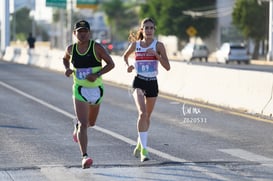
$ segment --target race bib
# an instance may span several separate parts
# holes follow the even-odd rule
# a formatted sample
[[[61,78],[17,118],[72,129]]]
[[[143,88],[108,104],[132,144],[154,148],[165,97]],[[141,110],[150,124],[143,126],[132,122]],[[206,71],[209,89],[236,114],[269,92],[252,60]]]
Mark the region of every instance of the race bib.
[[[92,73],[92,69],[90,68],[80,68],[76,69],[76,75],[77,79],[84,80],[82,79],[86,79],[86,76],[91,73]]]
[[[157,63],[156,61],[152,61],[144,62],[141,61],[137,62],[137,72],[140,73],[149,73],[157,71]]]

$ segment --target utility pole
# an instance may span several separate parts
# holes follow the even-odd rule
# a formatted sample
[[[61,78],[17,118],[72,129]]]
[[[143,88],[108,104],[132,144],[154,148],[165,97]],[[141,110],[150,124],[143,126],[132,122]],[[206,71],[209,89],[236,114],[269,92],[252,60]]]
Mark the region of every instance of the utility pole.
[[[10,31],[9,14],[9,0],[1,0],[0,4],[1,14],[1,54],[4,54],[7,46],[9,46],[10,40]]]
[[[73,29],[72,31],[73,23],[73,9],[74,5],[73,0],[70,0],[70,4],[69,2],[68,7],[67,9],[69,10],[68,15],[67,19],[68,18],[67,28],[68,36],[67,34],[68,38],[67,36],[68,42],[68,44],[73,43],[73,34],[72,36]]]
[[[273,0],[257,0],[258,4],[261,5],[263,1],[264,2],[269,2],[269,16],[268,20],[269,18],[268,26],[269,24],[268,31],[268,50],[266,58],[267,61],[272,61],[273,57],[272,55],[273,51],[272,53],[273,43],[273,34],[272,30],[273,30],[272,28],[273,24],[272,25],[273,15]]]
[[[269,28],[268,43],[268,50],[267,57],[267,61],[271,61],[272,59],[272,50],[273,40],[272,36],[273,37],[272,27],[273,23],[272,25],[273,13],[273,8],[272,10],[273,6],[273,0],[269,0]]]

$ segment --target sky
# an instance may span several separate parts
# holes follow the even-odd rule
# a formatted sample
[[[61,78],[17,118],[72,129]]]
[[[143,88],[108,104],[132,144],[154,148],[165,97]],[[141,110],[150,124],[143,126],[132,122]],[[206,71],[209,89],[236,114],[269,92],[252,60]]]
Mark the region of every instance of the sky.
[[[14,11],[14,5],[15,3],[16,7],[21,8],[25,6],[26,6],[31,9],[34,8],[32,5],[34,1],[35,3],[35,11],[33,11],[33,14],[36,20],[44,20],[51,21],[52,17],[52,8],[50,7],[46,7],[46,0],[10,0],[10,12],[13,13]]]
[[[46,20],[51,21],[52,17],[52,8],[50,7],[46,7],[46,0],[36,0],[36,4],[35,17],[36,20]]]

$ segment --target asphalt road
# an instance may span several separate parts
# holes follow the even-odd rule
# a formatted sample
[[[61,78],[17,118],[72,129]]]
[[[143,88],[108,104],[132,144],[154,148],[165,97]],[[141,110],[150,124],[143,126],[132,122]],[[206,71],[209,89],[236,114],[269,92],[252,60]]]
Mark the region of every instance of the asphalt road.
[[[0,180],[115,180],[155,180],[164,181],[193,180],[273,180],[273,174],[273,138],[272,134],[273,130],[272,120],[265,119],[243,114],[222,108],[214,107],[162,95],[158,99],[153,115],[148,144],[150,152],[151,160],[147,162],[142,163],[132,155],[136,137],[136,122],[137,112],[130,92],[130,88],[106,83],[104,100],[102,104],[96,127],[89,129],[89,142],[88,151],[94,162],[93,168],[81,170],[81,160],[78,145],[72,141],[72,133],[73,129],[72,118],[74,118],[71,95],[72,79],[65,77],[62,73],[46,70],[25,65],[14,64],[0,61],[0,150]]]

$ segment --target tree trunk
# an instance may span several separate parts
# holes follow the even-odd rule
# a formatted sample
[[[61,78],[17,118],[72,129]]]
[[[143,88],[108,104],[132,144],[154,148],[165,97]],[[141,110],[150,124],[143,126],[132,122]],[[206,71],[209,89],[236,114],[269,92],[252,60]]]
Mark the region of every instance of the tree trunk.
[[[255,40],[254,50],[252,55],[252,59],[257,59],[255,60],[259,59],[259,53],[260,45],[260,41],[259,40]]]

